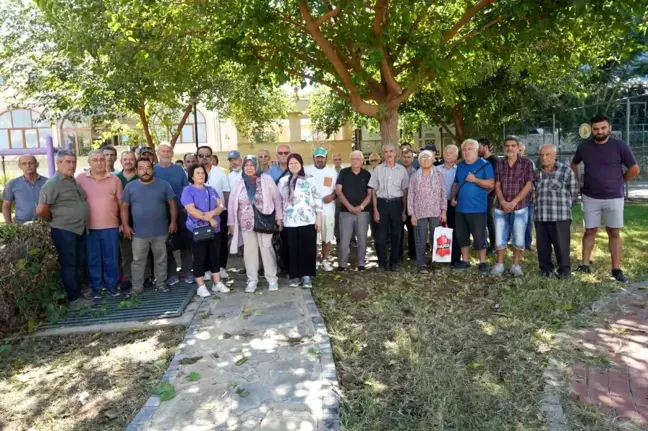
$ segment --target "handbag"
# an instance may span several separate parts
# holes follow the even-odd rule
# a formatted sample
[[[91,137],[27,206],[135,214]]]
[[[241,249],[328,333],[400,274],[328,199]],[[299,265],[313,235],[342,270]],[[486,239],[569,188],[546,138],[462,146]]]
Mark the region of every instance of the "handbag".
[[[196,243],[196,241],[201,241],[210,240],[214,238],[216,234],[212,225],[209,223],[204,226],[195,226],[193,233],[193,239]],[[208,189],[207,191],[208,195],[208,208],[207,212],[211,211],[211,195]]]
[[[275,210],[270,214],[263,214],[257,209],[256,205],[252,204],[254,212],[254,224],[253,231],[258,233],[262,233],[273,234],[279,231],[279,228],[275,218]]]

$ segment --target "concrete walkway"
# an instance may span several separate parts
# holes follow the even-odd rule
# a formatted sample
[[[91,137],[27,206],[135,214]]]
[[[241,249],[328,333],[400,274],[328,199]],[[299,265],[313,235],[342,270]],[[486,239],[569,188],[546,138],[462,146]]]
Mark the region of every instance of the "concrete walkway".
[[[203,300],[184,341],[165,375],[165,379],[174,385],[176,397],[162,403],[157,395],[152,397],[127,429],[134,430],[327,430],[338,428],[338,399],[335,391],[337,383],[329,339],[322,319],[309,291],[281,285],[278,292],[268,293],[266,281],[262,278],[256,294],[244,294],[245,275],[237,275],[231,292]],[[189,373],[198,373],[201,378],[196,381],[188,381]]]

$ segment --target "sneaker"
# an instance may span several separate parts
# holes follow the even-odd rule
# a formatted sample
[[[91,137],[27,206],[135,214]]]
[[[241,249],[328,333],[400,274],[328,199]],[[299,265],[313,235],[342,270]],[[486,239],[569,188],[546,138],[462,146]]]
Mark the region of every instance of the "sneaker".
[[[523,276],[523,271],[520,265],[518,264],[513,264],[510,269],[511,274],[515,277],[519,277]]]
[[[336,271],[339,273],[342,273],[346,271],[346,268],[344,267],[339,266],[341,267],[337,267]]]
[[[257,282],[252,281],[248,281],[245,291],[247,293],[254,293],[257,287]]]
[[[228,279],[229,277],[229,276],[225,268],[221,268],[220,271],[220,275],[221,279]]]
[[[293,278],[295,279],[290,279],[289,284],[290,287],[297,287],[299,286],[301,281],[300,280],[299,278]]]
[[[366,269],[366,267],[364,266],[358,266],[357,269],[358,272],[364,272]]]
[[[187,275],[189,276],[185,277],[184,282],[188,284],[194,284],[196,281],[194,276],[192,275]]]
[[[400,265],[396,264],[392,265],[391,266],[391,272],[400,272]]]
[[[210,295],[210,294],[206,286],[205,285],[201,285],[197,290],[196,294],[201,297],[209,297]]]
[[[471,268],[471,264],[467,262],[461,261],[457,262],[456,262],[453,267],[453,270],[459,271],[463,271],[467,270]]]
[[[591,273],[591,269],[589,265],[582,264],[577,267],[576,271],[581,273],[585,273],[587,274]]]
[[[490,274],[494,276],[501,276],[504,272],[505,268],[503,263],[496,263],[491,270]]]
[[[429,274],[429,272],[426,267],[422,266],[424,267],[419,267],[418,272],[420,274]]]
[[[333,271],[333,266],[327,261],[323,261],[322,263],[322,267],[325,272],[329,272]]]
[[[171,276],[167,278],[167,285],[172,286],[178,283],[179,283],[179,278],[176,276]]]
[[[130,292],[129,296],[136,295],[138,295],[142,293],[143,291],[143,287],[133,287]]]
[[[306,276],[302,278],[302,283],[304,288],[308,289],[312,288],[312,282],[311,277],[307,276]]]
[[[115,290],[116,291],[109,292],[109,296],[112,297],[117,297],[121,296],[119,291]]]
[[[271,292],[278,291],[278,285],[275,281],[275,283],[270,283],[269,286],[268,291]]]
[[[79,299],[72,301],[71,300],[68,304],[68,310],[72,311],[77,310],[79,310],[87,307],[91,305],[91,304],[88,300],[83,297],[80,297]]]
[[[155,289],[159,292],[161,292],[165,293],[170,291],[171,290],[168,285],[161,285],[163,286],[159,286]]]
[[[378,272],[383,273],[388,271],[388,267],[385,265],[381,265],[377,268]]]
[[[128,280],[124,280],[126,281],[121,282],[119,288],[122,291],[126,291],[132,288],[132,282]]]
[[[223,284],[222,281],[213,285],[211,289],[213,293],[214,292],[226,293],[230,292],[230,289]]]
[[[478,265],[478,271],[480,274],[487,275],[489,274],[489,267],[487,263],[483,262]]]
[[[612,272],[612,277],[617,281],[621,283],[627,283],[628,281],[628,277],[624,275],[624,274],[621,269],[613,269]]]
[[[97,300],[101,300],[101,293],[93,293],[93,295],[92,299],[96,301]]]
[[[549,278],[553,276],[553,272],[547,271],[541,271],[540,276],[540,277],[545,278]]]

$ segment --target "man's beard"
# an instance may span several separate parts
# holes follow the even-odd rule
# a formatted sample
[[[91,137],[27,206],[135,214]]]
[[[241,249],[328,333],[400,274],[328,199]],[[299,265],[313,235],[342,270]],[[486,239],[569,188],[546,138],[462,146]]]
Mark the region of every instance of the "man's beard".
[[[141,180],[146,183],[151,182],[153,180],[153,176],[140,176],[140,180]]]
[[[609,137],[611,133],[609,132],[607,133],[600,134],[596,135],[595,133],[594,138],[594,140],[598,142],[600,142],[604,141]]]

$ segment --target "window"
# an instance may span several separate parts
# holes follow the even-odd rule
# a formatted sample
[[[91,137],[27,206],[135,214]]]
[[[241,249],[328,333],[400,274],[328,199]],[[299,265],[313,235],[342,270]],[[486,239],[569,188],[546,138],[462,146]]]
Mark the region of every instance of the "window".
[[[17,109],[0,114],[0,149],[14,149],[37,148],[45,147],[46,139],[52,135],[49,121],[42,118],[38,112],[26,109]]]
[[[193,112],[192,110],[186,121],[177,140],[176,144],[195,144],[195,133],[196,131]],[[177,129],[179,121],[182,117],[183,112],[179,112],[174,123],[170,131],[166,131],[164,126],[161,125],[159,121],[155,121],[155,133],[159,140],[163,140],[170,141],[173,132]],[[207,144],[206,121],[204,116],[198,109],[197,113],[198,139],[199,144]]]
[[[79,155],[81,155],[88,152],[86,151],[91,148],[92,142],[92,130],[89,121],[74,122],[66,119],[63,123],[62,129],[63,139],[63,146],[69,145],[71,149]]]

